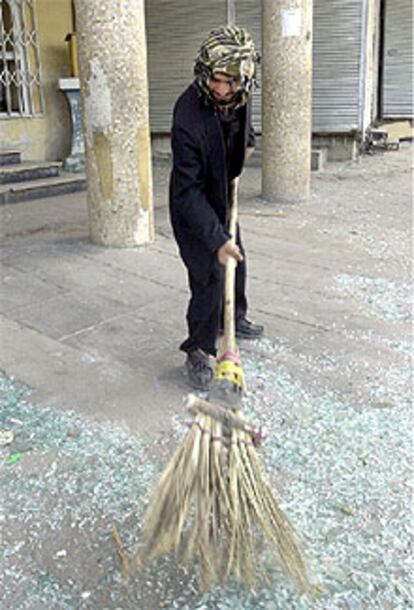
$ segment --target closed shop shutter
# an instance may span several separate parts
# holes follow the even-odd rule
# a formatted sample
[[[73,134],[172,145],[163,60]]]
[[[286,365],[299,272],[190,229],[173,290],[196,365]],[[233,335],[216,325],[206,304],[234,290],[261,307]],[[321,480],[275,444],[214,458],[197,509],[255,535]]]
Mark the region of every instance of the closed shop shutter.
[[[359,128],[361,108],[360,77],[362,66],[362,44],[363,0],[314,0],[313,37],[313,132],[346,132]],[[254,0],[238,0],[236,5],[237,23],[249,29],[260,50],[261,42],[261,3]],[[254,127],[261,129],[261,102],[260,93],[254,97]]]
[[[192,66],[200,44],[204,37],[214,28],[226,23],[226,8],[224,0],[155,0],[146,0],[146,18],[148,53],[149,86],[150,104],[150,124],[152,133],[169,133],[171,128],[172,111],[175,101],[180,94],[192,81]]]
[[[345,132],[360,128],[362,99],[361,90],[361,76],[364,62],[362,41],[364,17],[364,5],[362,0],[315,0],[314,7],[313,88],[313,132]]]
[[[245,27],[251,35],[255,43],[257,49],[261,54],[261,2],[256,2],[253,0],[236,0],[236,23],[241,27]],[[261,131],[261,67],[259,64],[257,72],[257,78],[259,87],[253,95],[252,103],[253,111],[253,125],[257,133]]]
[[[313,131],[337,133],[358,129],[361,122],[361,92],[363,9],[363,0],[314,0],[313,83]],[[152,132],[170,132],[172,108],[176,98],[192,78],[192,62],[202,39],[211,29],[226,22],[226,2],[214,0],[147,0],[147,27],[149,58],[150,102],[150,119]],[[236,0],[236,22],[250,31],[259,51],[261,48],[261,3],[257,0]],[[253,96],[253,122],[257,131],[261,131],[261,88]],[[259,67],[258,75],[259,85],[261,76]]]
[[[413,116],[414,101],[413,96],[413,20],[413,0],[386,0],[385,5],[384,44],[383,66],[382,113],[384,118],[409,118]]]

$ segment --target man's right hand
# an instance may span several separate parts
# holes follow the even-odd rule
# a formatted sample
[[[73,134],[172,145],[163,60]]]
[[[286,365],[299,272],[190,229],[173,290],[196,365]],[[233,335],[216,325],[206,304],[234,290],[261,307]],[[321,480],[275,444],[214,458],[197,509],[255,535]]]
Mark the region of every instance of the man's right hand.
[[[220,264],[224,266],[226,265],[227,261],[230,257],[234,258],[237,262],[241,262],[243,259],[243,257],[238,246],[232,243],[231,240],[226,241],[217,251],[217,256]]]

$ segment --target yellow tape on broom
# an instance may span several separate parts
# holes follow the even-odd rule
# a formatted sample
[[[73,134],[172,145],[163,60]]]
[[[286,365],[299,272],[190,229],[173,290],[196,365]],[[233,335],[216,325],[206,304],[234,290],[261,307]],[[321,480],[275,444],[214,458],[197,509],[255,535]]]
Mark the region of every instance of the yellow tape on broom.
[[[230,381],[242,389],[243,389],[244,385],[244,374],[241,366],[238,364],[230,360],[222,360],[216,364],[215,376],[217,380],[226,380]]]

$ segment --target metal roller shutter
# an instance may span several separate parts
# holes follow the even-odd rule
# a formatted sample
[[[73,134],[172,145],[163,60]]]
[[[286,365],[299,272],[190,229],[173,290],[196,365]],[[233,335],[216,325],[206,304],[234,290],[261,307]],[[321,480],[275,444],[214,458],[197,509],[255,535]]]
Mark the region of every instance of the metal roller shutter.
[[[236,0],[236,23],[241,27],[245,27],[251,35],[255,43],[257,49],[261,54],[261,3],[254,0]],[[253,123],[254,127],[257,132],[261,131],[261,68],[259,64],[257,76],[259,87],[253,95],[252,105],[253,107]]]
[[[363,0],[314,0],[313,29],[313,132],[346,132],[359,127],[361,107],[360,85],[363,9]],[[261,41],[261,3],[254,0],[239,0],[236,5],[237,23],[248,28],[260,49]],[[253,102],[255,127],[261,127],[261,104],[260,89]]]
[[[362,42],[364,31],[364,4],[362,0],[315,0],[313,20],[314,28],[313,63],[313,132],[347,132],[361,127],[362,98],[361,91],[361,77],[364,66],[364,48]]]
[[[414,102],[413,95],[413,80],[414,76],[413,67],[413,0],[386,0],[385,5],[385,16],[383,70],[383,87],[382,96],[383,104],[382,113],[384,118],[408,118],[413,117]]]
[[[313,131],[337,133],[359,129],[361,122],[361,76],[363,68],[363,57],[362,44],[364,7],[367,0],[314,0],[313,81]],[[211,0],[207,2],[200,0],[147,0],[147,24],[150,88],[150,119],[152,132],[170,132],[171,112],[176,98],[192,77],[192,63],[199,44],[206,33],[226,20],[226,0]],[[236,22],[250,31],[259,50],[261,46],[261,3],[256,0],[236,0]],[[253,96],[253,122],[257,131],[261,130],[261,88]],[[259,67],[259,86],[261,76]]]
[[[148,53],[150,109],[150,126],[153,133],[170,133],[172,112],[175,101],[180,94],[192,80],[192,65],[201,41],[212,29],[226,22],[226,6],[223,0],[165,0],[146,0],[146,18]]]

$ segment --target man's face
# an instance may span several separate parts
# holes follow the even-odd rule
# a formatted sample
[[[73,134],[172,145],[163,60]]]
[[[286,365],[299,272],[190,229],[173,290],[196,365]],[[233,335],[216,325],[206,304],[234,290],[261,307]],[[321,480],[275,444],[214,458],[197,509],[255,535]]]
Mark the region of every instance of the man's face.
[[[241,86],[241,77],[235,78],[223,73],[216,73],[208,79],[207,84],[215,100],[220,103],[230,103]]]

